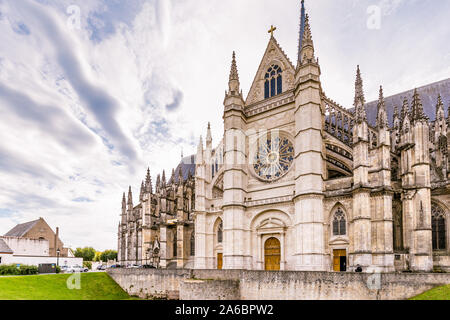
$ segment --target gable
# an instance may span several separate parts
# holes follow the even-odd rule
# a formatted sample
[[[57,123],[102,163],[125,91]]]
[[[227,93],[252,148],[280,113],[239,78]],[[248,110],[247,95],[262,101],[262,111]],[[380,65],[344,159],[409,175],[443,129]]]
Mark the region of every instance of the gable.
[[[264,100],[264,89],[265,75],[268,69],[273,65],[277,65],[281,67],[283,71],[282,76],[283,74],[283,92],[293,89],[295,80],[295,69],[293,65],[279,45],[275,38],[273,36],[269,42],[254,79],[246,100],[246,106],[253,104],[260,101]]]
[[[4,235],[7,237],[16,237],[21,238],[19,237],[24,237],[26,233],[32,229],[39,221],[40,220],[34,220],[36,221],[32,221],[25,223],[16,225],[16,226]]]

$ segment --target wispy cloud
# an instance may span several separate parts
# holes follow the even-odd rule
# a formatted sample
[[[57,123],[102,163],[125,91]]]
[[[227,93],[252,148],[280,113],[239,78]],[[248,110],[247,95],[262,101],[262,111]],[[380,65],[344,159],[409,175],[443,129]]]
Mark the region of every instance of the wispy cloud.
[[[242,90],[246,96],[269,39],[267,31],[272,24],[278,27],[275,36],[292,61],[296,61],[298,32],[299,0],[283,0],[283,6],[269,0],[130,0],[47,0],[11,1],[0,0],[0,130],[2,138],[0,151],[0,234],[19,222],[45,217],[52,226],[60,226],[63,239],[69,246],[91,245],[100,249],[115,247],[122,193],[130,183],[136,196],[147,166],[151,167],[153,175],[176,166],[180,160],[181,149],[187,155],[195,152],[199,135],[205,134],[207,122],[211,122],[215,144],[223,135],[222,105],[230,68],[231,51],[236,50]],[[449,2],[385,0],[306,1],[311,20],[314,41],[321,64],[323,86],[328,96],[346,106],[351,106],[356,63],[362,66],[367,98],[376,99],[379,85],[383,83],[387,95],[392,94],[444,78],[450,74],[450,44],[447,40]],[[382,24],[380,30],[368,30],[367,25],[367,7],[378,4],[382,10]],[[67,8],[73,4],[80,8],[80,29],[69,28]]]

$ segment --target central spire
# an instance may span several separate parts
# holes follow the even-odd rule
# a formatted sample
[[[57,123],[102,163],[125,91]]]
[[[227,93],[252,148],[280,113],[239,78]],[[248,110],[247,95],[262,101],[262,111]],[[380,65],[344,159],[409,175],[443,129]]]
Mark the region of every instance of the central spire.
[[[303,46],[303,38],[305,30],[306,18],[306,12],[305,7],[304,0],[302,0],[301,3],[301,13],[300,20],[299,37],[298,56],[298,66],[301,62],[301,50]]]

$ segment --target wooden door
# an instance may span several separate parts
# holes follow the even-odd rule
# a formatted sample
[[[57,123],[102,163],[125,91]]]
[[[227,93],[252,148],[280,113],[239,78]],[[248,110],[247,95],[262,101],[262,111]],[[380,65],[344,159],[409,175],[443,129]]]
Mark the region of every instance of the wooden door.
[[[217,256],[217,268],[218,270],[222,270],[223,266],[223,253],[218,253]]]
[[[265,248],[265,270],[272,271],[276,271],[280,270],[281,252],[281,247],[280,242],[278,239],[274,238],[269,238],[265,243],[264,250]]]
[[[336,272],[346,271],[346,263],[344,263],[344,258],[346,262],[346,250],[334,250],[333,253],[333,270]]]

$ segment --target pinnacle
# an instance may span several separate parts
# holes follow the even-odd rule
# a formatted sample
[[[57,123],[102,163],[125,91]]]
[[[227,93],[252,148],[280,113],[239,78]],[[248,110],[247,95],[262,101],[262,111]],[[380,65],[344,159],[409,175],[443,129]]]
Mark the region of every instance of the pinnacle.
[[[367,119],[365,107],[365,99],[363,89],[363,81],[361,75],[360,69],[358,64],[357,68],[357,72],[355,84],[355,96],[354,105],[356,109],[356,118],[358,122],[362,122],[367,121]]]
[[[436,108],[436,112],[437,112],[442,108],[443,111],[444,109],[444,107],[441,95],[439,93],[438,98],[438,100]]]
[[[309,16],[310,15],[306,14],[305,21],[305,28],[303,36],[303,47],[304,47],[311,42],[312,42],[312,36],[311,29],[309,21]]]
[[[235,51],[233,51],[232,60],[231,69],[229,79],[230,81],[235,80],[239,81],[239,77],[237,68],[236,57]]]
[[[381,128],[383,128],[387,126],[387,116],[385,102],[384,98],[383,89],[381,85],[380,87],[379,97],[378,106],[377,125]]]
[[[413,119],[415,121],[428,120],[427,116],[424,113],[423,106],[421,101],[420,96],[416,88],[414,91],[412,106],[413,110],[412,109]]]

